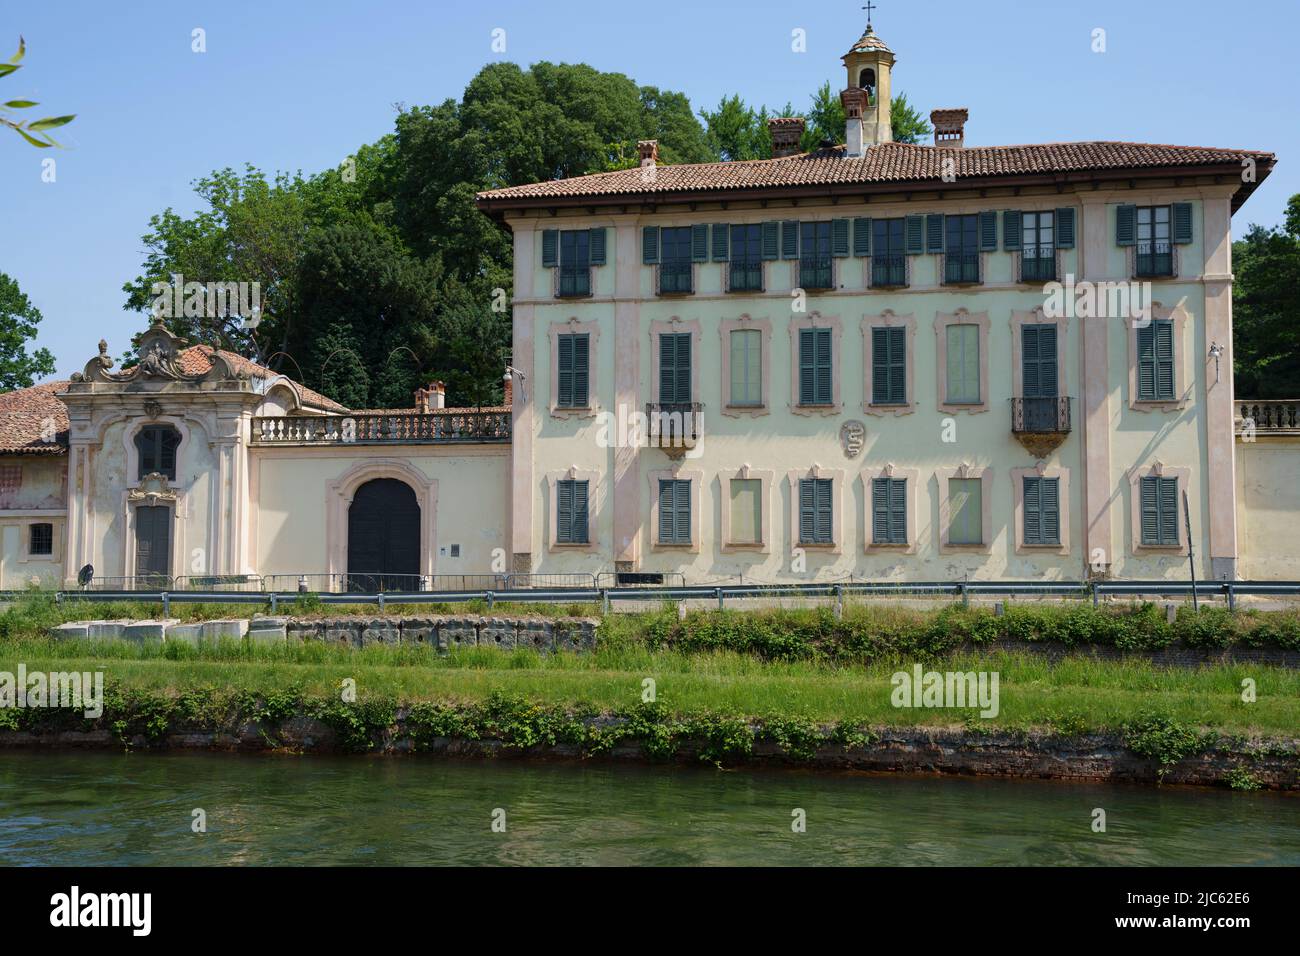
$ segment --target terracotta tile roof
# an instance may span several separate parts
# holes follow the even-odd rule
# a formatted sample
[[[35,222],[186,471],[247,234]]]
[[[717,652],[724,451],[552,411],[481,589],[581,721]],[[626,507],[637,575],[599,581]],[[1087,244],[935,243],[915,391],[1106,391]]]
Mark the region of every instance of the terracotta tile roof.
[[[197,345],[179,351],[179,363],[185,372],[192,375],[203,374],[211,368],[212,364],[210,356],[217,351],[238,371],[244,371],[251,377],[267,380],[279,376],[280,374],[235,353],[224,350],[218,350],[206,345]],[[337,412],[347,412],[347,408],[331,399],[297,382],[290,379],[298,390],[304,404],[315,409]]]
[[[69,381],[54,381],[0,394],[0,453],[9,453],[58,455],[66,453],[69,425],[66,406],[55,395],[66,389]],[[54,427],[54,442],[43,441],[42,437],[49,421]]]
[[[671,197],[675,194],[723,193],[732,194],[747,190],[866,185],[927,184],[941,182],[947,158],[958,180],[1021,176],[1135,171],[1208,166],[1239,166],[1244,158],[1254,158],[1258,168],[1257,179],[1262,180],[1275,159],[1272,153],[1245,150],[1100,141],[1088,142],[958,148],[894,143],[871,146],[861,158],[847,158],[843,145],[776,159],[658,166],[652,179],[645,178],[640,167],[486,191],[478,194],[479,205],[490,210],[551,200]]]
[[[852,47],[849,53],[873,50],[889,52],[893,52],[881,38],[874,34],[873,30],[868,26],[866,31]]]

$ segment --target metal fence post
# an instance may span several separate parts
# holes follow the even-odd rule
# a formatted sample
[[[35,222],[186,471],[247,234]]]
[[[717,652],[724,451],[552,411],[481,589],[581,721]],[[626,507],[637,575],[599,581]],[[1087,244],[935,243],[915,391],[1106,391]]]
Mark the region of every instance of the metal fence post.
[[[834,604],[834,615],[836,619],[842,619],[843,615],[843,596],[842,585],[836,584],[834,590],[835,601]]]
[[[378,607],[381,614],[385,612],[385,596],[383,592],[378,592]]]
[[[1230,582],[1225,582],[1225,588],[1228,608],[1230,612],[1235,612],[1235,596],[1233,584]]]
[[[722,588],[715,588],[719,611],[724,609],[724,601]]]
[[[164,590],[161,594],[161,597],[163,616],[166,617],[170,615],[170,602],[168,593]]]
[[[272,592],[270,596],[270,606],[272,615],[276,614],[278,610],[278,593]]]
[[[486,591],[486,597],[487,605],[489,610],[493,609],[494,605],[494,592],[490,591]]]
[[[608,591],[608,589],[601,589],[603,614],[607,616],[610,612],[610,601]]]
[[[1094,580],[1090,582],[1090,583],[1094,608],[1098,607],[1098,582]]]

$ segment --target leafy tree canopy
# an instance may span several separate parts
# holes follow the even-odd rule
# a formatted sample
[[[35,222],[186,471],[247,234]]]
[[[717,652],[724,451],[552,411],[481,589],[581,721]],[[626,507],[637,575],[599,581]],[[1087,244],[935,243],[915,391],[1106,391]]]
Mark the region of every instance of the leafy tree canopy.
[[[1233,244],[1235,282],[1233,300],[1235,391],[1239,398],[1300,398],[1300,193],[1289,200],[1282,228],[1272,230],[1253,224],[1242,240]]]
[[[37,378],[53,374],[55,370],[55,358],[46,348],[39,348],[29,353],[27,349],[28,342],[35,337],[42,315],[21,290],[15,280],[0,272],[0,390],[6,391],[32,386]]]

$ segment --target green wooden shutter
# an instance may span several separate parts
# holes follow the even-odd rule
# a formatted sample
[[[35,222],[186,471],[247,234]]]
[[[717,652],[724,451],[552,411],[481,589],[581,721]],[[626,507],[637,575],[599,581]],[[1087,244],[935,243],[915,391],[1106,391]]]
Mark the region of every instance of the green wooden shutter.
[[[814,360],[815,350],[815,329],[800,329],[799,334],[799,404],[804,405],[814,404],[815,398],[814,376],[815,364]]]
[[[1154,322],[1136,329],[1137,357],[1136,379],[1139,400],[1154,400],[1156,396],[1155,323]]]
[[[542,266],[550,268],[558,265],[558,248],[559,230],[547,229],[542,231]]]
[[[834,219],[831,223],[832,240],[831,245],[831,253],[833,257],[848,257],[850,253],[850,219]]]
[[[729,237],[730,225],[714,223],[712,227],[712,259],[716,262],[726,262],[729,257]]]
[[[981,251],[997,251],[997,217],[995,211],[984,211],[979,214],[980,246]]]
[[[692,261],[697,262],[708,262],[709,242],[709,228],[707,224],[696,224],[692,227]]]
[[[1040,478],[1040,501],[1042,521],[1041,525],[1042,543],[1049,544],[1060,544],[1060,520],[1059,481],[1055,478]]]
[[[1003,249],[1009,251],[1020,250],[1022,246],[1022,212],[1017,210],[1003,210]]]
[[[691,333],[662,333],[660,339],[659,400],[661,404],[689,403],[691,399]]]
[[[1182,202],[1172,204],[1172,241],[1176,244],[1190,244],[1193,240],[1193,207],[1191,203]]]
[[[816,348],[815,353],[816,370],[815,383],[815,400],[818,404],[829,405],[832,400],[832,337],[830,329],[815,329]]]
[[[763,260],[776,260],[779,256],[779,228],[780,224],[776,221],[766,221],[762,223],[761,256]]]
[[[1055,209],[1055,244],[1057,248],[1066,249],[1071,249],[1075,247],[1075,235],[1076,229],[1075,210],[1072,206]]]
[[[889,363],[888,358],[889,344],[887,328],[873,328],[871,332],[872,338],[872,404],[886,404],[889,400]]]
[[[568,334],[562,334],[557,337],[557,404],[561,407],[571,407],[575,406],[574,395],[574,340],[576,336]]]
[[[575,482],[567,480],[560,480],[557,485],[557,516],[556,539],[558,543],[573,543],[573,518],[574,514],[573,503]]]
[[[1145,477],[1140,480],[1141,544],[1155,545],[1160,543],[1159,478]]]
[[[798,258],[798,247],[799,221],[787,220],[781,222],[781,259],[793,259]]]
[[[574,481],[572,520],[572,528],[571,535],[574,543],[588,543],[588,513],[589,481]]]
[[[1042,544],[1041,517],[1041,478],[1033,477],[1024,477],[1023,482],[1023,530],[1024,544],[1029,545]]]
[[[815,509],[815,491],[813,481],[803,478],[799,483],[799,543],[814,543],[816,522]]]
[[[1160,478],[1158,487],[1160,522],[1160,543],[1168,545],[1175,545],[1179,544],[1178,523],[1177,481],[1173,478]]]
[[[1157,320],[1150,323],[1154,333],[1154,351],[1155,373],[1154,377],[1155,397],[1162,400],[1173,400],[1175,395],[1174,353],[1173,344],[1173,322],[1169,320]]]
[[[602,227],[590,229],[589,254],[589,264],[598,266],[606,264],[606,229]]]
[[[906,343],[905,328],[889,328],[888,332],[889,348],[888,360],[889,364],[889,402],[893,404],[904,404],[906,400]]]
[[[643,264],[655,264],[659,262],[659,228],[652,226],[645,226],[643,230]]]
[[[907,543],[906,524],[906,479],[889,479],[889,543],[902,544]]]
[[[674,540],[678,543],[690,543],[691,512],[690,485],[689,480],[674,480]]]
[[[1136,242],[1136,205],[1123,204],[1117,207],[1116,216],[1116,246],[1133,246]]]
[[[944,232],[945,218],[943,214],[927,214],[926,219],[926,253],[942,253],[944,249]]]
[[[574,407],[584,408],[588,406],[590,358],[589,354],[590,336],[586,333],[569,336],[573,341],[572,403]]]
[[[910,215],[905,217],[905,252],[909,255],[920,254],[924,252],[924,241],[925,217],[921,215]]]
[[[674,510],[674,480],[659,480],[659,539],[661,543],[673,543],[675,531]]]
[[[903,404],[906,400],[906,341],[904,328],[872,328],[872,404]]]
[[[889,515],[887,479],[878,478],[872,480],[872,542],[878,544],[888,543],[889,529]]]
[[[858,217],[853,220],[853,255],[857,257],[865,257],[870,255],[871,234],[872,222],[870,218]]]
[[[1026,325],[1022,327],[1022,382],[1023,398],[1055,397],[1057,393],[1057,358],[1056,325]]]
[[[833,484],[831,479],[816,479],[814,488],[815,522],[814,532],[816,543],[833,544],[833,507],[832,496]]]

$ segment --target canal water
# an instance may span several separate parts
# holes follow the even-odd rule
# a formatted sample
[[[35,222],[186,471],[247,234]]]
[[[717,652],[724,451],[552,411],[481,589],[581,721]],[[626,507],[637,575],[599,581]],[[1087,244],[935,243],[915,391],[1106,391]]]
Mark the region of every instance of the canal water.
[[[1300,797],[1269,793],[985,779],[506,761],[461,762],[433,759],[0,752],[0,860],[5,865],[430,865],[463,864],[540,865],[987,865],[1223,865],[1246,864],[1300,865]],[[1105,811],[1106,831],[1093,832],[1094,811]],[[207,832],[194,832],[195,811],[203,811]],[[806,832],[792,832],[797,810],[803,810]]]

